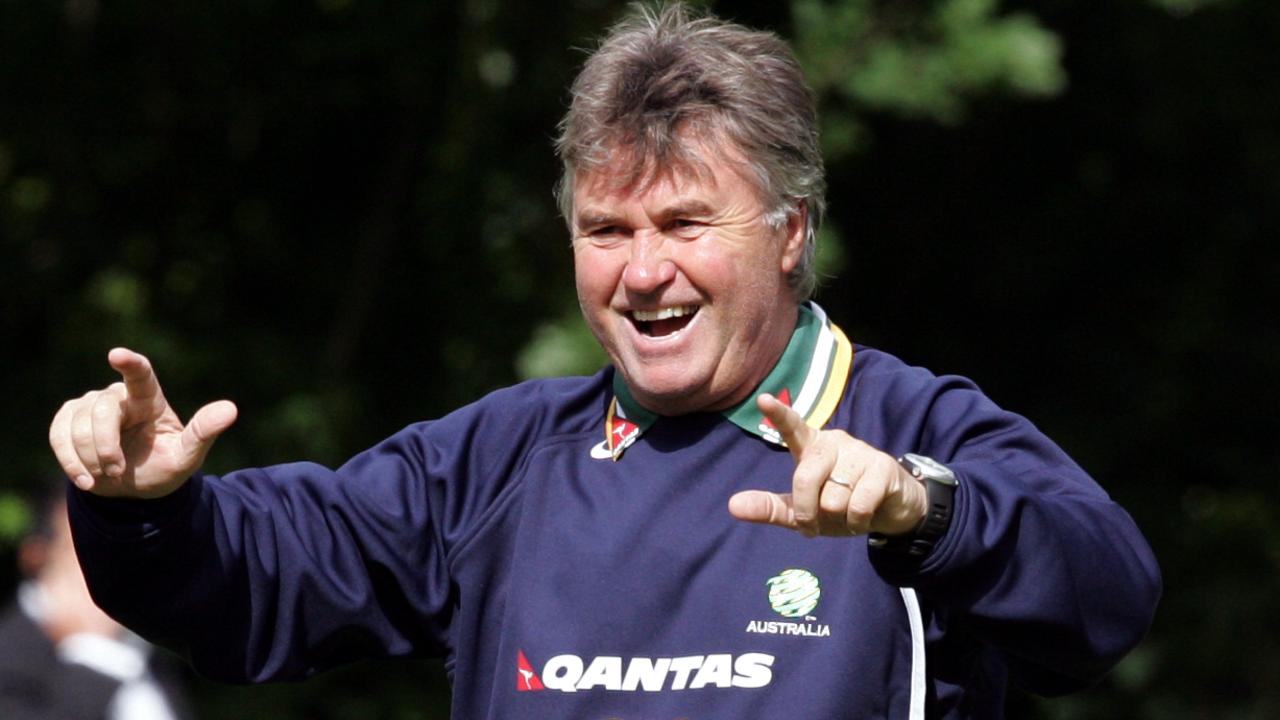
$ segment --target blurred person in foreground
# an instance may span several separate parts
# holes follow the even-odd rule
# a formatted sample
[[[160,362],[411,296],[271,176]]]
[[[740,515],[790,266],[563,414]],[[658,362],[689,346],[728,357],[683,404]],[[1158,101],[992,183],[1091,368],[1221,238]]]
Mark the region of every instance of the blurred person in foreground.
[[[934,375],[875,349],[854,345],[811,297],[815,235],[825,203],[813,96],[790,49],[777,37],[672,7],[636,10],[605,37],[577,77],[557,147],[565,169],[558,196],[572,236],[577,292],[584,317],[613,362],[595,376],[532,381],[496,392],[443,418],[410,426],[334,470],[304,462],[214,476],[198,470],[212,443],[237,417],[230,401],[211,402],[182,424],[144,356],[118,347],[107,358],[123,381],[65,403],[50,426],[51,445],[76,489],[69,495],[77,542],[95,596],[114,616],[220,679],[255,682],[301,677],[365,656],[443,655],[453,686],[453,714],[460,718],[1001,718],[1008,683],[1049,696],[1088,687],[1144,637],[1160,593],[1159,568],[1134,522],[1070,458],[1022,417],[999,409],[965,378]],[[921,277],[909,268],[883,268],[908,285],[956,280]]]
[[[178,720],[189,715],[175,676],[152,672],[151,647],[107,616],[91,599],[75,555],[60,482],[55,495],[44,499],[35,528],[21,541],[17,553],[22,578],[15,601],[0,613],[0,717],[4,720]]]

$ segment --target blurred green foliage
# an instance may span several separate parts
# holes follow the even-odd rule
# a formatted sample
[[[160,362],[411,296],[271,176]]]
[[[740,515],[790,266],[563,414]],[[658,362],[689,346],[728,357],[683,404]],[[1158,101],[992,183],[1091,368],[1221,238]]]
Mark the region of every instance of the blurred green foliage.
[[[0,544],[10,545],[16,542],[33,527],[34,508],[21,497],[11,492],[0,493]]]
[[[885,3],[868,0],[794,0],[795,42],[815,89],[840,94],[866,109],[891,111],[906,116],[953,123],[963,119],[965,107],[975,94],[1002,91],[1032,96],[1053,96],[1065,86],[1065,75],[1060,63],[1061,43],[1057,35],[1041,26],[1029,13],[1003,14],[996,0],[945,0],[933,3]]]
[[[104,353],[122,343],[148,353],[181,412],[223,395],[239,402],[242,418],[210,457],[211,470],[307,458],[333,464],[409,422],[438,415],[520,377],[593,372],[605,361],[577,314],[569,247],[550,192],[560,171],[550,145],[580,53],[623,9],[617,0],[543,2],[362,0],[209,4],[77,1],[0,4],[0,347],[5,348],[1,449],[10,470],[0,480],[0,542],[8,552],[31,518],[23,497],[56,473],[44,441],[48,420],[63,399],[112,381]],[[1135,516],[1162,558],[1168,591],[1151,638],[1095,690],[1048,702],[1014,694],[1011,718],[1269,718],[1279,713],[1280,540],[1276,403],[1280,329],[1275,322],[1280,221],[1280,86],[1267,75],[1280,27],[1280,5],[1259,0],[928,0],[723,1],[709,4],[720,14],[791,37],[821,99],[832,208],[822,235],[820,300],[853,337],[932,368],[974,376],[998,402],[1029,415],[1085,465]],[[444,718],[447,688],[439,663],[384,660],[292,685],[236,689],[195,681],[203,718]]]

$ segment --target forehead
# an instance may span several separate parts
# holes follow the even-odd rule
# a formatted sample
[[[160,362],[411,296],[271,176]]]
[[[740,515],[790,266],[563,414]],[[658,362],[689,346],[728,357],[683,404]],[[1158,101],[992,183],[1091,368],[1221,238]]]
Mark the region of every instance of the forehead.
[[[698,142],[685,147],[680,158],[662,162],[654,159],[638,160],[630,153],[614,152],[605,164],[580,171],[574,177],[574,203],[576,211],[584,210],[584,205],[609,204],[634,200],[650,202],[674,198],[696,197],[706,200],[722,198],[740,201],[758,196],[754,174],[740,151],[728,144]]]

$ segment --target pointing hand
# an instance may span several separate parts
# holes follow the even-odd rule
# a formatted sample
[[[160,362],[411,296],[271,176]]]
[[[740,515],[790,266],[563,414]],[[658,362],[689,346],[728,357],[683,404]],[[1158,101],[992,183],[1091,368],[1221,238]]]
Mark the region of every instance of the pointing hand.
[[[64,403],[53,419],[49,434],[50,444],[64,472],[81,489],[101,495],[152,498],[173,493],[200,466],[216,438],[236,421],[237,408],[226,399],[202,406],[185,426],[164,396],[148,358],[124,348],[114,348],[107,357],[112,368],[121,375],[122,381]]]
[[[760,490],[739,492],[729,499],[729,511],[735,517],[745,521],[773,524],[809,535],[858,535],[873,532],[896,535],[912,532],[928,511],[925,487],[914,478],[891,456],[839,430],[818,430],[808,426],[797,412],[771,395],[763,394],[757,398],[758,407],[777,429],[790,450],[796,464],[792,480],[792,492],[780,494]]]

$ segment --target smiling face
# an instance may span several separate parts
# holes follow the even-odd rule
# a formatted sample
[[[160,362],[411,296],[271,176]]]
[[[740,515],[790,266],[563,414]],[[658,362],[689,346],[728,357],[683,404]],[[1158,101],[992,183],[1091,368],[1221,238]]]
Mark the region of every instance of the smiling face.
[[[577,293],[586,320],[641,405],[662,415],[720,410],[740,403],[767,376],[787,345],[797,319],[797,303],[785,278],[799,260],[803,245],[803,214],[795,213],[780,228],[771,226],[739,154],[722,145],[702,144],[695,151],[703,166],[697,171],[676,171],[621,188],[608,168],[576,177],[574,192],[573,239]]]

